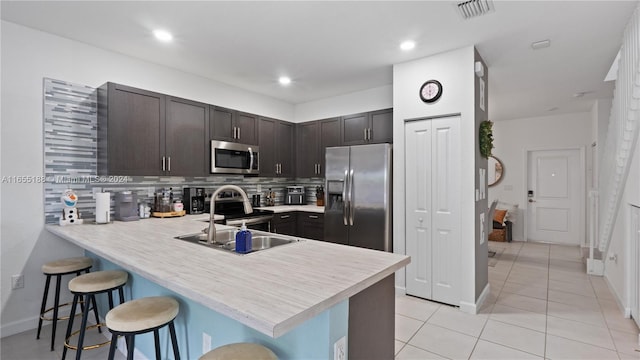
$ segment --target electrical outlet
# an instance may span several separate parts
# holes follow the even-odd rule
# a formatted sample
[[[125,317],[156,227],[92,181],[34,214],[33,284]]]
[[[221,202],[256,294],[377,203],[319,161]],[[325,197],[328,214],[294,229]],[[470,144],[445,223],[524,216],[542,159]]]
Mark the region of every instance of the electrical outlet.
[[[257,192],[260,193],[262,192],[262,189],[261,184],[257,184],[256,189]]]
[[[21,274],[17,274],[19,275],[13,275],[11,279],[12,281],[12,290],[23,288],[24,288],[24,276]]]
[[[204,332],[202,334],[202,352],[203,354],[209,352],[211,349],[211,336],[208,334]]]
[[[347,356],[346,355],[346,339],[343,335],[343,337],[337,340],[334,344],[334,360],[346,360]]]

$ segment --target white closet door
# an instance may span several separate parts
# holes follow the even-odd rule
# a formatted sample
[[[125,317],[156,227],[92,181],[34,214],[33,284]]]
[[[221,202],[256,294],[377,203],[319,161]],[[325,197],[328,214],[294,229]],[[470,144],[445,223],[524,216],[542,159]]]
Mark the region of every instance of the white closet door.
[[[431,121],[421,121],[409,122],[405,124],[405,201],[406,219],[405,223],[406,239],[406,254],[411,256],[411,261],[406,270],[406,290],[408,294],[430,299],[432,298],[431,208],[431,181],[432,177],[431,158],[432,137],[431,132]]]
[[[460,261],[460,189],[461,185],[460,174],[460,140],[459,117],[432,120],[432,181],[431,185],[433,197],[432,208],[433,277],[433,299],[439,301],[451,304],[459,304],[458,284]]]
[[[460,225],[460,116],[446,118],[409,122],[405,124],[405,179],[406,244],[407,254],[413,258],[406,271],[407,276],[406,290],[408,294],[456,305],[459,301]]]

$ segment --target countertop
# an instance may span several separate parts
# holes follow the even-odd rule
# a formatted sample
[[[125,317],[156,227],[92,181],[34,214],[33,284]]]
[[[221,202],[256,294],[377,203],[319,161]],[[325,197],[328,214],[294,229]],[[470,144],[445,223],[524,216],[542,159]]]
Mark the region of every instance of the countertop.
[[[289,212],[298,211],[305,212],[324,213],[324,206],[308,205],[279,205],[275,206],[268,206],[258,207],[255,209],[270,211],[277,213]]]
[[[148,279],[269,336],[279,337],[298,325],[383,279],[410,263],[408,256],[311,240],[306,240],[242,256],[174,239],[174,236],[200,232],[207,215],[193,215],[187,217],[110,223],[106,225],[87,224],[62,226],[46,225],[47,230],[130,271],[135,272]],[[218,229],[229,228],[217,224]]]

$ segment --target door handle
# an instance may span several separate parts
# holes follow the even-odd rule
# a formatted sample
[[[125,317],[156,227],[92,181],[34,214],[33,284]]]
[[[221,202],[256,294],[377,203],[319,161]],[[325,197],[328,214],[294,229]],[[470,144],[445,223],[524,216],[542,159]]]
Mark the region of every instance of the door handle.
[[[530,203],[537,202],[535,200],[531,199],[529,199],[528,202]]]
[[[352,168],[350,171],[350,181],[349,200],[349,204],[350,208],[349,213],[349,221],[351,226],[353,226],[354,220],[353,196],[353,194],[354,172]]]
[[[345,170],[344,174],[343,187],[342,195],[343,205],[343,222],[346,227],[348,224],[347,216],[348,212],[348,207],[347,188],[349,183],[348,182],[348,170]]]
[[[166,159],[163,155],[162,160],[162,171],[166,171],[165,163],[166,161]]]

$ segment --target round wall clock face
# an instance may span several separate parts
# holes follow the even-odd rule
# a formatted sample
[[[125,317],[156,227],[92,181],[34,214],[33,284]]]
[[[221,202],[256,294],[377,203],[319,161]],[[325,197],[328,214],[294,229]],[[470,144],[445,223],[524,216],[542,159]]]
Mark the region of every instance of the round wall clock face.
[[[436,80],[428,80],[421,86],[419,94],[422,101],[426,103],[432,103],[436,101],[441,97],[442,93],[442,86],[440,82]]]

